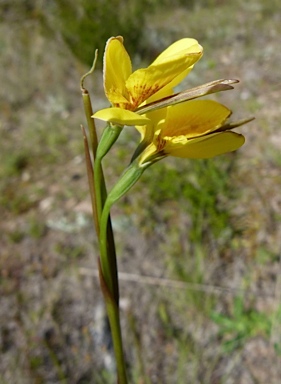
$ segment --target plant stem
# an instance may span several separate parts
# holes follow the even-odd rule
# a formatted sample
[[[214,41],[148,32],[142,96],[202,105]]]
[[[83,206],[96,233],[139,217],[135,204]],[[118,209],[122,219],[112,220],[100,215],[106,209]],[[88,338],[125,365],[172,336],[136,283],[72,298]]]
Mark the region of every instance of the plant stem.
[[[97,216],[99,224],[101,223],[101,218],[107,195],[106,187],[102,167],[102,159],[108,152],[119,136],[123,127],[108,125],[104,130],[97,149],[94,167],[94,185]],[[117,264],[115,246],[110,216],[108,216],[104,236],[105,245],[106,249],[105,254],[107,255],[106,260],[106,282],[111,293],[117,305],[119,301],[119,292],[117,268]],[[100,240],[100,226],[98,236]]]
[[[115,356],[116,360],[118,377],[118,384],[127,384],[127,380],[121,331],[119,313],[119,308],[118,303],[114,297],[114,283],[115,274],[113,275],[112,265],[116,265],[115,273],[118,281],[116,255],[111,253],[108,245],[108,241],[107,237],[108,233],[108,224],[110,216],[110,212],[111,206],[131,188],[140,177],[144,170],[144,168],[140,168],[136,162],[133,162],[123,174],[108,196],[103,207],[102,214],[100,220],[100,278],[102,290],[105,298],[107,311],[112,335]]]
[[[82,77],[80,81],[80,87],[82,95],[85,115],[87,120],[88,129],[89,129],[91,148],[94,160],[95,159],[98,143],[97,135],[96,130],[94,119],[92,118],[93,112],[91,100],[89,93],[85,87],[84,86],[84,80],[90,75],[94,72],[98,56],[98,52],[96,49],[95,53],[95,57],[91,69],[83,76]]]
[[[93,113],[90,96],[84,85],[85,78],[94,71],[97,55],[97,50],[93,66],[89,72],[81,78],[80,86],[82,92],[83,102],[90,138],[90,146],[89,145],[86,133],[83,127],[82,127],[89,185],[92,204],[93,214],[97,235],[100,241],[100,228],[102,212],[107,196],[106,186],[102,166],[102,160],[121,133],[122,127],[109,125],[105,128],[99,144],[94,121],[92,117]],[[104,298],[112,336],[118,376],[118,384],[127,384],[126,368],[123,349],[119,311],[119,291],[116,254],[114,238],[110,216],[110,211],[108,211],[104,228],[103,236],[105,241],[104,256],[101,256],[103,267],[99,263],[100,275],[100,283]],[[90,147],[94,161],[94,170],[90,153]],[[106,279],[103,270],[106,269]]]
[[[119,180],[110,192],[106,200],[102,210],[102,214],[100,218],[100,238],[101,267],[102,271],[105,281],[108,286],[111,293],[113,293],[112,288],[114,284],[112,270],[112,264],[116,264],[116,255],[109,252],[107,235],[108,231],[108,223],[110,216],[110,212],[111,206],[125,194],[137,181],[145,170],[145,167],[140,167],[137,162],[133,162],[125,171]],[[116,268],[116,276],[117,274],[117,266]]]
[[[110,216],[110,207],[106,211],[104,219],[104,225],[101,224],[100,241],[100,249],[101,253],[100,264],[100,283],[105,300],[106,308],[110,326],[116,363],[118,379],[118,384],[127,384],[126,366],[125,362],[121,330],[119,310],[119,294],[116,298],[115,275],[117,284],[118,286],[117,264],[115,251],[113,255],[109,250],[107,239],[108,229],[108,220]],[[116,266],[114,275],[112,275],[113,264]]]
[[[113,344],[114,352],[116,363],[118,380],[118,384],[127,384],[126,364],[125,363],[123,346],[121,328],[120,323],[119,306],[116,302],[114,298],[111,294],[108,288],[108,284],[105,279],[101,266],[101,263],[99,263],[99,272],[101,288],[104,296],[106,306],[107,314],[109,321],[111,333]]]

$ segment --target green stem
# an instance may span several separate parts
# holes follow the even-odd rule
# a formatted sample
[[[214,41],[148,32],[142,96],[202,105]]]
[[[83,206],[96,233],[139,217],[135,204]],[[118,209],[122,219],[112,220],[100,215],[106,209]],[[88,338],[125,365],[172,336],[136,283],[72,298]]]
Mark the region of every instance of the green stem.
[[[102,161],[104,157],[118,138],[122,130],[122,127],[114,125],[107,125],[104,130],[97,149],[95,162],[94,167],[94,176],[95,180],[94,181],[95,185],[96,197],[97,215],[100,222],[100,220],[104,204],[107,196],[105,183],[102,168]]]
[[[97,55],[97,50],[95,59],[91,70],[81,78],[80,84],[82,93],[84,109],[90,136],[90,145],[94,161],[94,170],[93,170],[89,147],[87,137],[84,129],[82,128],[83,133],[88,177],[92,202],[93,216],[95,222],[97,235],[100,240],[100,223],[102,212],[107,196],[106,186],[102,166],[102,160],[119,136],[123,127],[109,125],[105,129],[98,146],[98,142],[94,120],[92,117],[93,113],[90,96],[88,92],[84,87],[84,81],[86,77],[94,71]],[[118,375],[118,384],[127,384],[126,369],[123,348],[121,331],[119,313],[119,293],[116,252],[113,232],[110,217],[110,213],[108,213],[106,223],[104,230],[105,252],[105,256],[101,260],[106,260],[107,272],[107,278],[105,279],[100,265],[100,284],[105,300],[106,307],[112,335]]]
[[[99,236],[99,223],[97,215],[96,204],[95,194],[94,187],[94,176],[92,163],[87,136],[85,130],[83,126],[81,126],[83,136],[84,146],[86,164],[88,180],[90,193],[92,208],[93,220],[94,222],[97,235]]]
[[[94,188],[94,174],[90,155],[88,142],[85,130],[81,126],[83,135],[84,141],[85,156],[86,160],[88,180],[92,205],[93,219],[95,226],[96,232],[99,239],[100,232],[100,224],[98,216],[97,218],[96,199],[96,194]],[[110,215],[108,219],[107,236],[108,250],[110,257],[111,275],[114,277],[113,282],[113,291],[115,298],[116,303],[119,304],[119,291],[117,271],[117,266],[115,246],[114,236],[112,228],[111,220]],[[101,172],[100,179],[101,186],[95,190],[99,192],[101,188],[105,191],[101,194],[105,200],[105,198],[107,193],[106,190],[103,173],[101,165],[100,164],[99,171]],[[102,201],[102,205],[104,205],[104,201]],[[101,193],[96,193],[99,195]]]
[[[108,152],[119,136],[122,130],[122,127],[113,125],[108,125],[104,130],[97,149],[94,167],[94,184],[96,205],[98,221],[100,224],[103,209],[107,196],[106,187],[102,167],[102,159]],[[106,282],[111,293],[114,298],[117,305],[119,301],[119,291],[118,278],[116,254],[114,239],[110,217],[108,217],[106,228],[105,239],[107,251],[106,252],[108,256],[108,272]]]
[[[125,364],[122,339],[118,305],[114,298],[114,281],[112,273],[112,263],[116,261],[116,256],[111,254],[109,251],[107,238],[108,230],[108,223],[110,216],[110,210],[113,204],[127,192],[136,182],[142,174],[145,168],[141,168],[135,161],[127,169],[109,194],[105,202],[102,212],[100,223],[100,273],[103,291],[106,302],[107,312],[110,324],[117,367],[118,377],[118,384],[127,384]],[[116,274],[117,272],[117,265],[116,267]]]
[[[88,128],[89,130],[91,147],[93,155],[94,160],[95,158],[98,144],[98,140],[96,131],[95,122],[93,118],[92,117],[93,113],[90,96],[87,90],[86,89],[82,89],[82,94],[84,109],[87,121]]]
[[[112,337],[117,369],[118,384],[127,384],[127,380],[126,367],[123,346],[121,330],[120,321],[119,307],[114,303],[115,302],[111,300],[106,302],[107,312],[109,320]]]
[[[106,189],[104,177],[102,167],[102,158],[96,157],[94,165],[94,186],[95,194],[96,206],[98,222],[100,223],[100,220],[103,208],[106,198]]]
[[[102,271],[101,265],[99,263],[99,271],[101,287],[105,300],[106,308],[110,326],[111,334],[113,342],[114,353],[116,361],[117,372],[118,380],[118,384],[127,384],[126,365],[125,363],[123,346],[121,329],[120,322],[119,307],[114,298],[111,294],[109,290]]]
[[[99,149],[99,156],[96,158],[97,148],[97,136],[93,118],[91,118],[92,114],[92,109],[90,97],[87,91],[84,88],[82,93],[85,112],[87,119],[93,156],[95,160],[95,174],[92,168],[92,164],[87,137],[84,129],[82,128],[83,133],[87,168],[90,192],[92,203],[93,216],[97,235],[99,238],[100,228],[100,223],[101,211],[105,201],[107,194],[104,176],[102,168],[101,161],[105,154],[101,155]],[[111,267],[112,269],[112,276],[115,276],[114,280],[114,287],[115,299],[118,304],[119,298],[119,292],[116,261],[114,237],[110,218],[109,216],[107,240],[109,249],[109,253],[112,257]],[[117,131],[117,136],[118,135],[118,128]]]
[[[133,162],[125,171],[117,183],[113,188],[109,194],[107,198],[103,208],[102,213],[100,220],[100,242],[101,262],[101,266],[102,270],[105,280],[109,287],[113,286],[110,264],[112,262],[111,257],[108,253],[107,240],[107,234],[108,220],[110,216],[110,210],[113,204],[129,191],[134,184],[135,184],[142,174],[146,168],[144,167],[140,167],[137,162]]]
[[[104,144],[104,140],[97,157],[98,141],[94,119],[92,117],[93,113],[90,96],[88,92],[84,87],[84,81],[87,76],[93,72],[97,56],[97,51],[95,59],[92,69],[85,75],[81,78],[81,87],[84,109],[90,136],[90,146],[89,145],[86,133],[83,127],[82,127],[89,185],[92,203],[93,217],[98,238],[100,237],[100,222],[101,212],[107,196],[105,181],[101,162],[103,158],[112,145],[116,140],[120,134],[121,128],[117,128],[114,135],[111,134],[111,143]],[[123,384],[127,384],[126,372],[121,333],[119,314],[119,292],[116,255],[114,237],[110,217],[109,215],[106,231],[107,250],[109,256],[108,260],[110,267],[110,273],[112,284],[109,291],[104,279],[101,271],[100,274],[100,283],[103,292],[113,340],[118,374],[118,383]],[[90,154],[90,148],[91,148],[95,166],[95,170],[93,170],[92,162]]]

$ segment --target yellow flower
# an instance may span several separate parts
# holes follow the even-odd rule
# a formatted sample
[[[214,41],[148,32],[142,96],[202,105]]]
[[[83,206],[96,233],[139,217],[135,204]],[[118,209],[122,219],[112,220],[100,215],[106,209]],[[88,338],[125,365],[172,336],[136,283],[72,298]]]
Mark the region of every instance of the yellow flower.
[[[106,45],[104,57],[104,85],[105,93],[113,108],[108,108],[97,112],[94,117],[107,121],[124,125],[124,121],[130,121],[132,125],[138,124],[131,120],[133,115],[128,115],[125,110],[134,111],[140,106],[172,94],[175,86],[180,83],[191,70],[193,66],[200,58],[203,52],[202,48],[195,39],[185,38],[177,41],[171,45],[159,55],[153,63],[146,68],[139,69],[133,72],[130,58],[123,44],[123,38],[119,36],[110,38]],[[143,118],[139,116],[138,119]]]
[[[147,116],[153,124],[153,130],[150,123],[147,128],[148,134],[145,127],[137,127],[141,134],[147,146],[140,155],[139,162],[140,165],[146,165],[169,155],[184,158],[210,158],[228,152],[234,151],[244,144],[245,140],[243,135],[228,131],[253,119],[244,120],[234,123],[227,123],[226,120],[231,115],[231,111],[223,105],[217,102],[209,100],[197,100],[182,103],[174,106],[170,106],[157,111],[148,113]],[[148,135],[151,137],[147,140]]]

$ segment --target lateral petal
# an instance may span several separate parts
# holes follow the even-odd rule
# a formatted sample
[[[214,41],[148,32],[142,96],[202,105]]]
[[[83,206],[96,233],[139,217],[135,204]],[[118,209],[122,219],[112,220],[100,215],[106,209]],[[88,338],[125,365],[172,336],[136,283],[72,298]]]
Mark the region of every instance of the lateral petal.
[[[140,126],[145,125],[149,125],[150,123],[150,119],[146,117],[125,109],[118,108],[112,107],[114,108],[108,108],[97,111],[92,117],[95,118],[115,124],[120,125],[124,125],[133,126],[137,125]]]
[[[166,86],[170,89],[178,83],[173,81],[176,79],[180,81],[182,80],[181,76],[187,74],[187,69],[193,65],[197,61],[198,61],[202,54],[201,49],[196,52],[188,53],[184,52],[179,54],[173,55],[160,61],[156,65],[153,64],[146,68],[140,69],[134,72],[129,78],[126,83],[127,89],[131,96],[131,101],[135,108],[139,106],[143,102],[148,99]]]
[[[129,98],[126,88],[126,81],[132,73],[132,66],[130,58],[123,44],[123,38],[120,36],[110,38],[107,42],[104,55],[104,85],[105,93],[109,101],[113,104],[127,102]]]
[[[165,148],[165,153],[172,156],[184,158],[204,159],[213,157],[229,152],[235,151],[244,144],[245,140],[243,135],[232,132],[221,132],[212,134],[202,137],[194,139],[186,140],[182,140],[182,143],[178,142],[174,143],[172,140],[167,142]]]
[[[203,50],[202,46],[200,45],[199,45],[198,41],[192,38],[183,38],[173,43],[160,54],[158,56],[153,62],[152,65],[157,65],[163,61],[165,61],[174,55],[191,53],[198,52],[202,52]]]
[[[205,135],[215,130],[222,125],[229,116],[230,116],[231,112],[227,107],[215,101],[209,100],[196,100],[194,101],[189,101],[169,107],[165,125],[161,132],[161,137],[165,139],[180,136],[184,136],[188,139]]]

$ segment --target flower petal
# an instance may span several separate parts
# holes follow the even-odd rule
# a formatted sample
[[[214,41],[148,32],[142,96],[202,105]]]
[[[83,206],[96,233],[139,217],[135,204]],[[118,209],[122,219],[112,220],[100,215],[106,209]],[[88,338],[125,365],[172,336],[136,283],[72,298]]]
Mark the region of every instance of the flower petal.
[[[119,108],[113,108],[108,108],[97,111],[92,117],[119,125],[125,125],[132,126],[139,125],[137,126],[145,125],[149,125],[150,123],[150,119],[144,116],[138,114],[131,111]]]
[[[173,43],[160,54],[158,56],[153,62],[152,65],[155,65],[160,63],[170,58],[171,56],[181,54],[188,53],[192,53],[200,51],[202,52],[203,48],[198,44],[198,41],[192,38],[183,38]]]
[[[131,101],[135,109],[137,107],[143,102],[160,90],[167,86],[170,89],[176,85],[184,78],[191,68],[199,59],[202,55],[202,47],[198,44],[196,44],[192,47],[188,47],[188,49],[182,49],[176,52],[172,49],[173,54],[169,55],[160,55],[161,59],[156,59],[149,67],[137,70],[129,77],[126,83],[127,89],[131,96]]]
[[[151,161],[153,159],[159,158],[157,157],[158,151],[157,146],[153,143],[151,143],[147,146],[146,146],[140,155],[138,162],[140,166],[141,166]],[[166,157],[164,156],[160,156],[159,154],[159,157]]]
[[[229,116],[230,116],[231,112],[227,107],[217,102],[210,100],[197,100],[186,102],[169,107],[165,125],[161,133],[161,137],[165,139],[181,136],[188,138],[198,137],[209,133],[215,130],[222,125]]]
[[[209,158],[223,154],[229,152],[235,151],[244,144],[245,140],[244,136],[233,132],[222,132],[212,134],[202,137],[198,138],[175,143],[174,144],[172,140],[167,142],[164,150],[166,154],[177,157],[185,158],[189,158],[204,159]]]
[[[132,72],[132,66],[130,58],[123,44],[123,38],[120,36],[110,38],[107,42],[104,55],[104,85],[105,93],[109,101],[113,104],[128,102],[129,97],[126,88],[125,84]]]
[[[167,108],[161,108],[163,109],[156,110],[141,116],[147,116],[145,117],[149,118],[150,124],[147,126],[144,125],[140,126],[136,125],[136,129],[140,132],[141,136],[141,141],[151,142],[153,141],[153,137],[155,133],[154,130],[157,129],[157,130],[161,129],[160,121],[164,121],[162,122],[164,123],[167,113]]]
[[[203,47],[199,44],[197,40],[190,38],[185,38],[180,40],[179,40],[172,44],[165,50],[160,54],[152,64],[153,65],[161,63],[163,61],[170,60],[173,55],[188,54],[188,53],[201,52],[196,61],[191,65],[184,71],[174,78],[169,84],[169,88],[173,88],[177,86],[189,73],[193,68],[194,64],[200,59],[203,53]],[[157,93],[153,100],[148,99],[147,103],[151,102],[160,98]],[[165,89],[167,87],[164,87],[164,91]]]

